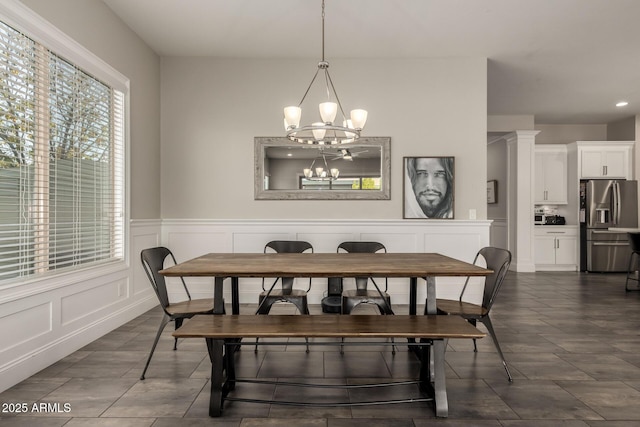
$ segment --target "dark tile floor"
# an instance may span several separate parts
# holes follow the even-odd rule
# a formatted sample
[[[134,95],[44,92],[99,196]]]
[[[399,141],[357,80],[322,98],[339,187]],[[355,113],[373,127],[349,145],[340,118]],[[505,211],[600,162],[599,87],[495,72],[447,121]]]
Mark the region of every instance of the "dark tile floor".
[[[177,351],[172,351],[171,325],[166,329],[144,381],[138,379],[160,319],[160,311],[155,308],[1,394],[1,404],[28,403],[28,413],[17,416],[1,415],[0,426],[243,426],[370,426],[504,426],[627,427],[640,425],[640,292],[624,292],[624,275],[564,273],[510,273],[491,315],[515,380],[509,383],[490,339],[479,340],[477,354],[468,340],[450,341],[446,357],[450,418],[436,419],[429,403],[352,407],[308,408],[227,401],[222,418],[208,418],[208,378],[210,366],[204,343],[199,340],[182,340]],[[388,346],[347,347],[343,356],[335,346],[314,346],[307,355],[303,346],[265,346],[256,354],[250,346],[237,353],[239,376],[320,382],[337,384],[365,382],[382,378],[402,379],[416,376],[419,364],[403,345],[394,357]],[[354,391],[264,385],[238,384],[235,394],[247,397],[331,402],[417,394],[414,386]],[[40,412],[31,411],[33,403],[59,403],[59,412],[54,406]],[[242,306],[242,313],[251,313],[252,306]],[[407,312],[407,306],[395,308],[398,313]],[[280,307],[279,312],[289,313],[290,307]],[[319,314],[321,308],[313,307],[314,314]]]

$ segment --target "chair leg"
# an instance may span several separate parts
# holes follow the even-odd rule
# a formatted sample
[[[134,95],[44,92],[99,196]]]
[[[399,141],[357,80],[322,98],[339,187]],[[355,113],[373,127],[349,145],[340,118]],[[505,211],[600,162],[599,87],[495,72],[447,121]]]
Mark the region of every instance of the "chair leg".
[[[260,298],[259,301],[259,306],[260,308],[258,312],[256,312],[256,315],[268,315],[271,309],[273,303],[269,304],[268,302],[262,305],[263,299],[264,298]],[[258,344],[259,338],[256,338],[256,343],[254,351],[254,353],[258,353]]]
[[[488,315],[480,320],[486,327],[490,334],[493,340],[495,346],[502,360],[503,365],[508,376],[509,383],[513,381],[513,380],[511,375],[505,358],[503,354],[492,325],[492,323]]]
[[[175,330],[176,330],[181,327],[184,319],[182,318],[177,318],[174,320],[175,324]],[[174,346],[173,351],[177,350],[177,343],[178,341],[177,336],[174,340]]]
[[[300,314],[307,315],[311,314],[310,313],[308,306],[307,300],[306,298],[303,298],[299,299],[290,301],[295,305],[298,310]],[[306,353],[309,353],[308,337],[305,337],[306,347]]]
[[[627,270],[627,274],[625,284],[625,291],[630,292],[628,291],[636,290],[638,289],[631,289],[628,287],[628,283],[632,274],[632,269],[634,256],[637,253],[632,252],[629,258],[629,261]],[[634,272],[633,274],[635,274],[635,270]],[[632,279],[630,280],[634,280],[636,279]]]
[[[477,326],[477,322],[476,319],[467,319],[469,323],[473,325],[475,327]],[[474,352],[477,352],[477,343],[475,337],[473,340],[474,350]]]
[[[376,304],[378,307],[379,311],[381,315],[393,315],[394,313],[389,311],[389,309],[383,304]],[[392,355],[396,355],[396,350],[394,338],[391,338],[392,346]],[[389,305],[390,308],[390,301],[386,301]]]
[[[153,344],[151,350],[140,378],[141,380],[145,380],[145,375],[156,347],[160,337],[164,329],[170,320],[170,317],[164,314],[160,324]]]

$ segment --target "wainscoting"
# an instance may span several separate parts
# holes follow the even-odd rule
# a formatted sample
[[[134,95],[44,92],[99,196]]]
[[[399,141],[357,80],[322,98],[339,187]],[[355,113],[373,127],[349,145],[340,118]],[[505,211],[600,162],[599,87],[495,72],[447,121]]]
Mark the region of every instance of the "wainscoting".
[[[136,221],[130,228],[130,249],[126,261],[102,266],[48,278],[43,278],[5,287],[0,290],[0,343],[0,390],[4,390],[41,370],[156,306],[157,300],[140,265],[139,254],[141,249],[160,244],[161,221]]]
[[[297,239],[310,241],[317,252],[333,252],[340,242],[348,240],[376,240],[385,244],[389,252],[437,252],[471,262],[479,248],[489,244],[490,221],[441,220],[411,221],[324,220],[240,221],[212,220],[137,220],[130,223],[130,243],[126,261],[53,277],[34,280],[0,289],[0,343],[0,391],[5,390],[156,306],[157,300],[141,267],[139,253],[144,248],[162,245],[171,248],[179,262],[210,252],[262,252],[265,242],[275,239]],[[260,279],[241,279],[240,284],[240,303],[256,303],[261,284]],[[193,298],[212,296],[213,280],[209,278],[188,278]],[[389,282],[393,303],[408,304],[408,279],[394,279]],[[438,296],[455,297],[464,282],[459,278],[438,278]],[[326,279],[315,279],[308,299],[311,304],[319,304],[327,289]],[[176,282],[170,284],[172,298],[185,299]],[[418,284],[418,301],[425,300],[425,285]],[[474,286],[473,299],[480,298],[480,286]],[[225,288],[225,300],[230,301],[230,287]],[[355,285],[346,280],[345,289]]]

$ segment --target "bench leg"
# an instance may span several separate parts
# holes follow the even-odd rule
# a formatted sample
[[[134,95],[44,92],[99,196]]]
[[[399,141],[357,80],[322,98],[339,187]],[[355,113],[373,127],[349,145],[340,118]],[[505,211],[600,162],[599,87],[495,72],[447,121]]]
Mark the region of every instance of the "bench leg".
[[[217,417],[221,416],[223,399],[224,367],[224,340],[207,338],[206,341],[212,365],[211,372],[211,385],[209,409],[209,416],[213,417]]]
[[[434,389],[434,394],[436,413],[436,417],[448,417],[448,405],[446,388],[445,367],[445,354],[446,342],[443,340],[434,340],[432,348],[433,349]]]
[[[441,339],[434,339],[431,346],[425,346],[421,347],[421,361],[420,378],[422,391],[434,399],[435,412],[437,417],[448,417],[448,405],[446,389],[445,372],[445,354],[446,342]]]

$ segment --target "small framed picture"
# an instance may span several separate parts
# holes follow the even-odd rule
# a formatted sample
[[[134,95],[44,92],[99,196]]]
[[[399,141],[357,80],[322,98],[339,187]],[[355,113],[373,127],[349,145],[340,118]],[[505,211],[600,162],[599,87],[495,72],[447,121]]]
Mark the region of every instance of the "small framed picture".
[[[487,182],[487,203],[489,204],[493,204],[497,203],[497,180],[490,180],[488,181]]]
[[[403,218],[408,219],[422,219],[426,218],[441,219],[454,219],[454,157],[404,157],[404,189]]]

